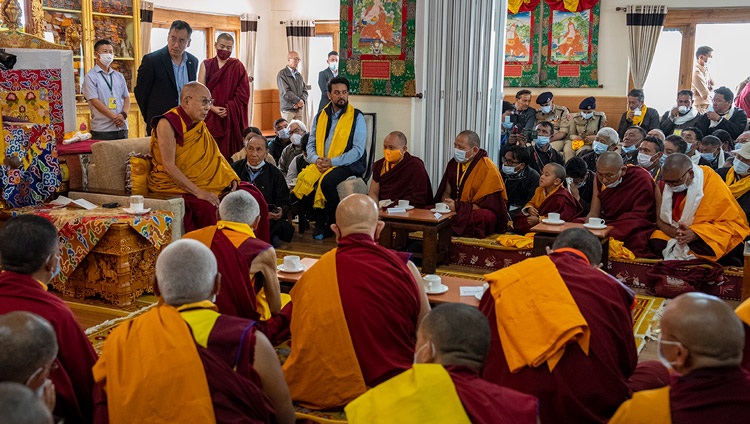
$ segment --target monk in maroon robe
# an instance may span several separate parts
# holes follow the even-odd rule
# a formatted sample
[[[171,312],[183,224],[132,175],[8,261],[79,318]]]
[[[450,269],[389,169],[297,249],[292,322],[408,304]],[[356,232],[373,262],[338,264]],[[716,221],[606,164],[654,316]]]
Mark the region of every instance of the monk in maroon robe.
[[[435,197],[435,202],[445,202],[456,215],[451,221],[453,233],[459,236],[482,238],[493,233],[501,233],[506,230],[508,221],[507,206],[507,194],[500,172],[488,156],[486,150],[479,148],[480,142],[478,135],[472,131],[463,131],[454,140],[454,158],[449,161]]]
[[[541,422],[568,423],[606,423],[621,403],[629,398],[628,378],[636,367],[638,361],[632,326],[631,308],[635,295],[617,280],[591,265],[599,262],[601,255],[601,243],[585,229],[569,229],[560,234],[553,245],[554,252],[549,257],[558,275],[535,275],[532,282],[524,279],[528,272],[524,270],[518,278],[522,279],[522,287],[548,283],[557,278],[561,279],[588,326],[589,332],[587,355],[579,343],[574,342],[564,346],[562,356],[551,371],[549,360],[536,367],[525,366],[512,373],[500,339],[495,299],[492,286],[486,291],[479,308],[488,318],[491,330],[491,349],[483,371],[483,378],[506,387],[535,396],[539,399]],[[539,318],[551,323],[564,320],[566,316],[545,316],[544,297],[525,287],[521,296],[536,296],[539,310]],[[520,273],[525,261],[504,269],[512,274],[515,266]],[[513,298],[506,298],[505,302],[513,302]],[[539,258],[531,258],[526,261],[535,261]],[[580,246],[574,250],[568,246]]]
[[[433,203],[433,194],[430,180],[422,160],[410,154],[407,150],[407,138],[401,131],[393,131],[384,139],[384,158],[379,160],[374,163],[369,195],[377,202],[381,200],[389,199],[394,203],[400,200],[408,200],[411,206],[418,208],[424,208]]]
[[[599,158],[597,165],[597,182],[594,186],[590,212],[586,219],[590,217],[599,217],[605,220],[606,224],[613,227],[610,233],[611,237],[624,243],[625,247],[632,251],[638,257],[650,258],[655,256],[650,252],[648,243],[651,234],[656,228],[656,201],[654,191],[654,182],[649,172],[640,167],[624,165],[621,156],[615,152],[605,152]]]
[[[544,166],[535,194],[513,221],[515,233],[527,234],[532,227],[539,223],[551,213],[559,213],[562,221],[570,221],[579,216],[583,211],[582,206],[563,185],[566,177],[565,167],[556,163],[550,163]]]
[[[56,229],[48,220],[34,215],[23,215],[7,221],[0,232],[0,255],[3,271],[0,275],[0,314],[16,311],[27,311],[41,316],[52,325],[56,333],[59,349],[56,361],[58,367],[52,370],[49,377],[55,386],[56,396],[55,416],[65,418],[66,422],[77,423],[88,423],[92,421],[93,409],[92,393],[93,383],[91,368],[96,361],[96,354],[69,307],[59,298],[47,292],[47,283],[59,269],[59,261]]]
[[[250,82],[245,68],[240,60],[230,57],[234,46],[234,39],[230,33],[220,33],[215,44],[217,56],[203,61],[200,67],[198,75],[198,81],[206,85],[211,92],[213,99],[213,104],[206,118],[206,125],[216,141],[220,151],[226,159],[243,149],[243,132],[248,125],[248,106],[250,94]]]

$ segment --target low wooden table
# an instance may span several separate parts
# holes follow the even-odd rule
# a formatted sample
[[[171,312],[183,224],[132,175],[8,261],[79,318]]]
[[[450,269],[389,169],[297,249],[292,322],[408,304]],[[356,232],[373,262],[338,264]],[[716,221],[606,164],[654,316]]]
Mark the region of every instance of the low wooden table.
[[[440,218],[436,218],[434,213],[429,210],[416,208],[402,213],[387,213],[387,211],[381,211],[379,217],[385,224],[379,242],[382,247],[400,250],[405,248],[409,232],[418,231],[423,231],[423,246],[421,254],[413,255],[422,259],[422,273],[434,273],[439,262],[447,260],[451,237],[451,220],[455,216],[454,212],[441,214]]]
[[[300,260],[301,264],[305,266],[305,270],[301,272],[294,273],[290,273],[282,271],[277,269],[277,275],[280,283],[286,283],[293,286],[310,267],[314,265],[318,260],[314,258],[303,258]]]
[[[560,225],[555,225],[540,223],[530,229],[535,233],[534,238],[534,246],[532,252],[532,257],[547,255],[546,247],[552,245],[558,234],[568,229],[575,228],[581,228],[586,229],[599,238],[602,244],[602,263],[605,270],[607,266],[609,254],[609,234],[613,227],[608,225],[605,229],[591,229],[585,228],[583,223],[574,223],[566,222]]]
[[[428,294],[428,299],[431,304],[454,303],[463,303],[472,306],[478,307],[480,302],[475,296],[460,296],[460,286],[481,286],[486,282],[482,280],[477,280],[448,276],[441,276],[442,284],[446,285],[449,288],[447,292],[442,294]]]

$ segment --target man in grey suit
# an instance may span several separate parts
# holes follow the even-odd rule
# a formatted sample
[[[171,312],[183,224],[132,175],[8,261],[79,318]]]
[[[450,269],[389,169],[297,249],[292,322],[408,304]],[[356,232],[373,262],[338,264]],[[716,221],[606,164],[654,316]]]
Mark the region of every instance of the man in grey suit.
[[[193,30],[187,22],[180,20],[174,20],[168,33],[167,46],[144,56],[138,71],[136,86],[134,90],[136,99],[147,126],[147,135],[151,133],[151,119],[162,114],[179,105],[180,94],[182,87],[189,82],[196,81],[197,71],[199,63],[195,56],[185,51],[190,44],[190,38]]]
[[[288,53],[288,65],[277,73],[277,82],[280,100],[280,108],[281,116],[288,122],[294,119],[305,120],[303,111],[308,98],[308,93],[305,82],[297,69],[301,59],[297,52],[293,51]]]
[[[322,110],[330,101],[327,94],[327,85],[330,80],[338,75],[339,56],[337,51],[332,51],[328,53],[328,60],[327,58],[328,67],[325,69],[319,72],[318,83],[321,93],[321,99],[319,105],[318,111]]]

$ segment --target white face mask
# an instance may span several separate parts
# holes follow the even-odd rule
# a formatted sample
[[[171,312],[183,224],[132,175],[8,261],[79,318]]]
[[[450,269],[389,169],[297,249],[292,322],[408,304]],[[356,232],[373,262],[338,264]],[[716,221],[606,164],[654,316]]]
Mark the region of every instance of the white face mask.
[[[113,62],[114,58],[114,54],[106,53],[104,53],[99,55],[99,59],[101,63],[107,67]]]
[[[338,68],[338,62],[330,62],[329,64],[329,68],[332,72],[336,73],[336,72]]]
[[[637,161],[639,166],[643,167],[647,167],[651,165],[653,162],[653,156],[651,156],[641,152],[639,152],[637,156]]]
[[[302,136],[301,134],[292,134],[290,137],[291,143],[296,146],[298,146],[301,144],[301,140]]]
[[[690,109],[686,106],[679,106],[678,111],[681,114],[686,114]]]
[[[248,162],[248,166],[254,171],[257,171],[263,167],[266,163],[265,160],[263,160],[257,165],[250,165]]]
[[[662,345],[667,345],[682,346],[681,342],[669,341],[663,341],[660,334],[657,340],[657,356],[659,360],[667,369],[672,370],[674,369],[674,363],[670,362],[663,356],[662,351]]]
[[[687,185],[683,183],[684,184],[678,185],[680,186],[671,187],[672,192],[676,192],[677,193],[686,191],[688,187]]]
[[[456,148],[454,148],[454,158],[457,162],[462,163],[464,163],[468,161],[467,154],[469,152]]]
[[[430,340],[414,352],[414,359],[413,363],[416,364],[417,360],[418,354],[428,346],[430,346],[433,359],[435,356],[435,349],[434,345]]]
[[[619,178],[617,181],[608,185],[605,186],[608,188],[614,188],[620,185],[622,181],[622,178]]]
[[[277,136],[283,139],[288,139],[289,137],[289,132],[288,128],[289,127],[285,128],[276,132]]]
[[[213,303],[215,303],[217,298],[217,295],[215,294],[213,294],[210,300]]]

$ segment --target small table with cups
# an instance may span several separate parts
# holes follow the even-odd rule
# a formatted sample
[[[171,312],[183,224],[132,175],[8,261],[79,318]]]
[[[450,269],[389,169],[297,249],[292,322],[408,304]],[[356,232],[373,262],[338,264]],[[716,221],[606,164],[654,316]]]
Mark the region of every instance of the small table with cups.
[[[294,285],[308,269],[309,269],[319,260],[314,258],[301,258],[298,256],[291,255],[284,257],[284,262],[277,266],[277,275],[280,283],[285,283],[288,285]]]
[[[583,228],[588,230],[600,240],[602,245],[602,263],[605,269],[608,265],[610,232],[613,227],[605,224],[602,219],[597,226],[594,222],[584,224],[561,221],[553,223],[547,219],[531,228],[531,232],[534,232],[534,244],[532,252],[532,257],[547,255],[546,247],[552,245],[558,234],[568,229],[575,228]]]
[[[484,280],[477,280],[443,275],[441,276],[429,274],[424,276],[423,280],[427,294],[428,299],[430,304],[435,305],[446,303],[463,303],[471,306],[478,307],[481,297],[486,289]],[[462,289],[467,292],[462,294]]]

